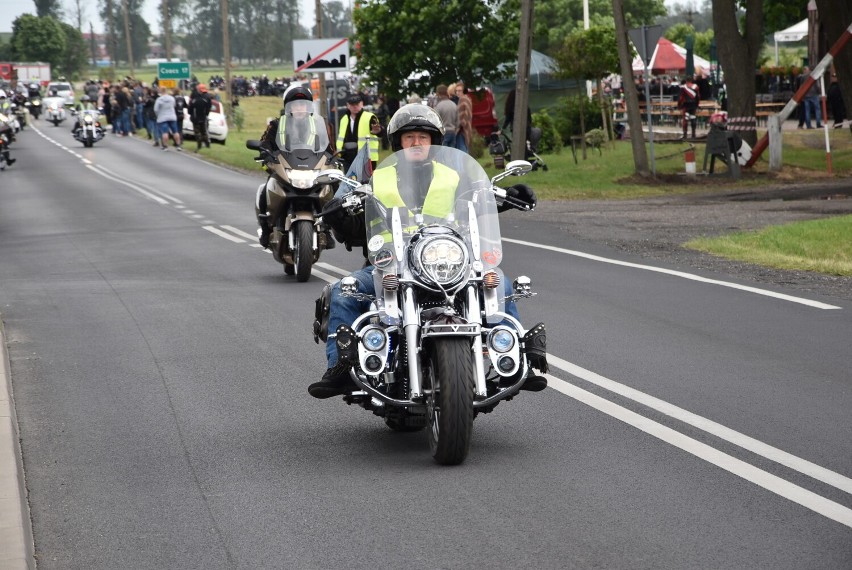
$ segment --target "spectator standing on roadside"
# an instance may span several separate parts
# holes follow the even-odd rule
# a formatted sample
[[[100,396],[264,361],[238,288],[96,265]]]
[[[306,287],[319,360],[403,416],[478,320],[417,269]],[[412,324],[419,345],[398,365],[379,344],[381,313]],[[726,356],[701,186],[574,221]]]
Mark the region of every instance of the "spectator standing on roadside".
[[[700,96],[698,87],[694,81],[693,75],[685,77],[678,96],[678,106],[681,110],[683,115],[682,124],[683,139],[686,139],[687,135],[688,126],[691,126],[692,139],[696,138],[696,125],[697,119],[696,114],[700,101]]]
[[[808,89],[805,95],[804,102],[804,121],[807,129],[812,129],[811,118],[815,118],[816,124],[816,128],[821,128],[821,112],[820,91],[818,81],[814,81]],[[810,72],[809,68],[805,67],[802,74],[806,78]]]
[[[435,110],[439,117],[444,128],[443,142],[443,146],[455,147],[458,127],[458,110],[457,106],[450,98],[447,85],[441,84],[436,87],[436,101]]]
[[[458,99],[457,107],[458,111],[458,119],[459,123],[456,142],[456,148],[464,152],[469,152],[473,135],[472,118],[472,103],[470,97],[465,93],[464,84],[459,82],[456,87],[456,95]]]
[[[830,109],[834,121],[833,128],[841,128],[846,118],[846,113],[845,104],[843,100],[841,90],[836,73],[831,73],[831,83],[827,92],[827,102]]]
[[[346,102],[348,113],[341,117],[338,130],[337,141],[337,149],[342,150],[341,155],[345,167],[344,172],[348,171],[360,149],[366,145],[368,150],[373,170],[377,165],[378,161],[379,141],[378,136],[381,131],[381,126],[376,116],[372,113],[363,110],[364,104],[362,95],[355,93],[347,98]]]
[[[161,135],[162,150],[167,150],[169,137],[171,135],[174,139],[176,150],[181,151],[181,137],[177,121],[176,104],[174,96],[168,93],[167,89],[163,89],[163,91],[157,99],[154,106],[157,119],[157,128]]]
[[[208,116],[210,112],[212,104],[206,85],[200,82],[192,92],[189,103],[189,113],[191,121],[193,125],[193,130],[197,144],[196,152],[200,151],[203,144],[208,148],[210,147],[208,128]]]
[[[155,103],[158,96],[156,88],[146,88],[143,103],[143,111],[148,138],[153,140],[153,146],[160,146],[160,134],[157,128],[157,120],[156,113],[154,109]]]
[[[387,104],[383,95],[377,95],[374,107],[375,114],[381,127],[381,131],[379,135],[381,147],[383,151],[388,149],[388,140],[386,134],[386,129],[387,123],[391,115]]]
[[[132,91],[134,110],[134,120],[135,130],[140,130],[145,127],[144,110],[144,103],[145,89],[141,81],[135,81]]]

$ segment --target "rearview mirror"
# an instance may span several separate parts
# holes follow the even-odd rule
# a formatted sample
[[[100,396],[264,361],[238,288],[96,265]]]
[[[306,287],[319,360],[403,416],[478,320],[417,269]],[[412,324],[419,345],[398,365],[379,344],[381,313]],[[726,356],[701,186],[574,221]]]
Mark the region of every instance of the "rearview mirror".
[[[259,151],[261,147],[260,145],[260,141],[258,140],[247,140],[245,144],[247,149]]]
[[[505,171],[511,175],[519,175],[524,174],[531,171],[532,167],[531,163],[525,160],[517,160],[509,162],[506,166]]]

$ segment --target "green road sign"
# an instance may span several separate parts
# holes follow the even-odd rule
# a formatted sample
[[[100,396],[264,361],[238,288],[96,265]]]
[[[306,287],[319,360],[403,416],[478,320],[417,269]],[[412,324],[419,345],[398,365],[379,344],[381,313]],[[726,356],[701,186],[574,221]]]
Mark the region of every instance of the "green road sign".
[[[158,79],[189,80],[191,77],[191,64],[188,62],[158,62]]]

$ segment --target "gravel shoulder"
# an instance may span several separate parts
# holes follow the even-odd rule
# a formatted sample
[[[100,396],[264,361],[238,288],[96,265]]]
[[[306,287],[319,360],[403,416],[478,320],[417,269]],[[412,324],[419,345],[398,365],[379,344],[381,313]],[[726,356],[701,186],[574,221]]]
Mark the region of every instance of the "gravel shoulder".
[[[532,215],[538,220],[556,225],[566,234],[585,240],[606,245],[637,256],[716,273],[733,276],[759,284],[773,284],[800,291],[852,300],[852,277],[841,277],[803,271],[779,270],[721,258],[683,248],[682,244],[695,237],[714,236],[742,230],[755,230],[766,226],[833,216],[852,214],[852,178],[805,184],[786,184],[758,189],[712,192],[621,201],[542,201]]]

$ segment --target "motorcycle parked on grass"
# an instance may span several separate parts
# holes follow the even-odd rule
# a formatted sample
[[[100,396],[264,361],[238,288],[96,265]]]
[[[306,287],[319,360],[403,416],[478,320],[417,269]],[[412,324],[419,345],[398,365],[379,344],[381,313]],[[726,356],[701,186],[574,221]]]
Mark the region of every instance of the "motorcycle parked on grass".
[[[245,147],[261,152],[256,159],[270,175],[266,183],[258,187],[255,204],[255,211],[260,223],[265,223],[269,230],[267,245],[276,261],[284,265],[285,275],[295,275],[299,282],[307,281],[322,251],[335,245],[330,233],[319,220],[323,205],[332,198],[336,188],[329,183],[317,183],[316,178],[321,171],[332,168],[333,155],[328,151],[329,145],[328,133],[323,119],[312,114],[302,117],[293,114],[289,102],[280,120],[275,150],[266,147],[256,140],[248,140]],[[259,235],[264,235],[261,227]]]
[[[355,278],[348,276],[341,281],[341,295],[369,303],[371,308],[349,325],[342,325],[335,331],[339,362],[350,364],[350,376],[358,388],[343,399],[383,417],[387,426],[396,431],[418,431],[426,428],[432,456],[440,464],[460,464],[468,454],[474,418],[518,394],[532,366],[546,372],[546,337],[543,323],[528,330],[505,309],[505,302],[533,296],[527,277],[518,277],[509,295],[499,265],[503,259],[497,198],[519,209],[530,209],[528,204],[511,199],[496,183],[506,177],[525,174],[532,168],[528,161],[511,161],[504,172],[489,180],[479,163],[467,154],[450,147],[432,147],[430,161],[452,171],[460,181],[451,214],[439,220],[424,213],[437,205],[417,196],[415,174],[397,165],[403,162],[405,149],[385,159],[374,173],[374,182],[384,168],[396,169],[397,189],[405,205],[392,207],[381,202],[370,187],[345,178],[340,171],[325,176],[352,187],[341,205],[353,215],[366,215],[368,257],[373,267],[374,296],[359,292]],[[314,325],[315,341],[328,338],[323,323],[324,297],[317,301],[317,320]]]

